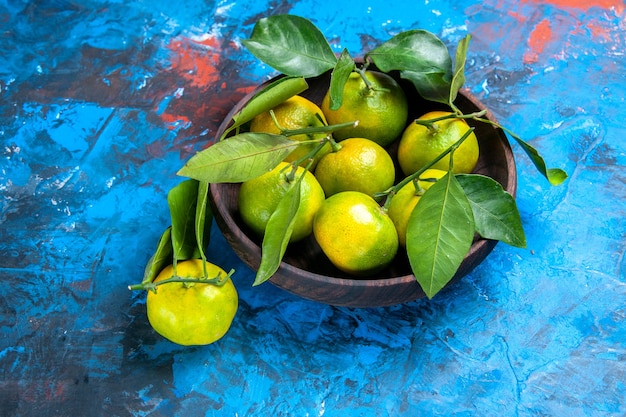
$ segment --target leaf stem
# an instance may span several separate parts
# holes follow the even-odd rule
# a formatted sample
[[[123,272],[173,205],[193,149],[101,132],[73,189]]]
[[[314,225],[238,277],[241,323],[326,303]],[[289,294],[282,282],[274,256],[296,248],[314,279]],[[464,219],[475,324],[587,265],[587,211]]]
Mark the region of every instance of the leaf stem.
[[[435,123],[443,120],[450,119],[470,119],[479,120],[483,121],[485,119],[479,119],[487,113],[486,109],[477,112],[466,114],[458,113],[456,112],[448,114],[447,115],[429,119],[418,119],[414,120],[414,123],[428,127],[431,127]]]
[[[538,171],[548,180],[551,185],[556,186],[562,184],[567,177],[566,172],[558,168],[548,168],[543,158],[536,149],[523,140],[522,138],[510,130],[501,125],[496,122],[480,117],[475,117],[474,120],[485,123],[503,130],[507,134],[511,136],[522,148],[527,155],[528,155]]]
[[[321,133],[331,133],[337,130],[348,127],[354,127],[358,126],[358,119],[357,121],[347,122],[342,123],[333,125],[319,126],[302,128],[294,129],[281,129],[281,134],[288,137],[303,134],[307,135]]]
[[[518,141],[523,141],[520,136],[503,126],[498,123],[488,119],[480,117],[483,115],[476,115],[473,119],[480,122],[486,123],[497,128],[501,129]]]

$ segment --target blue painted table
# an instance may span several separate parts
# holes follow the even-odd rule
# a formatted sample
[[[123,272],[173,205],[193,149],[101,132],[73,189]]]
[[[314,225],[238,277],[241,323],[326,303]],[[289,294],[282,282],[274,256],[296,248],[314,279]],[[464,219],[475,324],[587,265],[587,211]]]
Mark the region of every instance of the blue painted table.
[[[438,1],[369,1],[346,6],[339,2],[299,1],[133,1],[0,1],[0,281],[0,415],[5,416],[262,416],[395,416],[399,415],[520,416],[626,416],[626,341],[625,180],[626,13],[623,1],[610,0]],[[346,46],[355,56],[405,29],[420,28],[434,32],[451,46],[468,33],[472,34],[465,85],[491,108],[499,120],[542,152],[549,165],[565,169],[571,177],[561,187],[550,187],[515,145],[519,177],[518,201],[529,245],[521,250],[500,243],[483,264],[461,281],[433,298],[385,308],[361,309],[337,308],[299,298],[268,284],[251,288],[254,273],[236,258],[217,229],[213,228],[210,259],[235,270],[241,308],[228,335],[214,345],[186,348],[169,343],[151,330],[145,315],[145,293],[127,291],[127,285],[137,282],[162,230],[169,224],[166,193],[182,179],[174,174],[187,159],[209,141],[228,109],[252,87],[273,74],[240,46],[257,19],[268,14],[291,13],[311,18],[339,51]]]

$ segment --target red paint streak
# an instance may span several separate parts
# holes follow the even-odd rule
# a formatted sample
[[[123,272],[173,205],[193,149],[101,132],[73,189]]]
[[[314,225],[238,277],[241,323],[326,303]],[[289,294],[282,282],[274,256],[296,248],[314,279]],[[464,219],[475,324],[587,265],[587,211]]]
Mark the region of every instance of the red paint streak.
[[[569,8],[580,9],[586,11],[591,8],[596,7],[609,10],[610,9],[614,9],[620,12],[624,10],[624,5],[623,0],[523,0],[522,3],[550,4],[560,8]]]
[[[46,391],[45,396],[46,400],[53,400],[62,401],[65,399],[66,387],[65,383],[62,380],[57,382],[52,382],[50,386]]]
[[[624,9],[624,4],[623,0],[522,0],[522,3],[550,4],[557,7],[564,8],[579,9],[587,11],[593,7],[598,7],[602,9],[614,9],[619,11]]]
[[[526,22],[527,18],[527,17],[519,13],[510,10],[506,13],[510,16],[516,20],[520,23],[522,23]]]
[[[166,113],[161,114],[161,118],[170,130],[173,130],[181,127],[182,126],[189,126],[190,122],[189,118],[183,115],[178,115]]]
[[[234,90],[240,98],[240,99],[244,97],[246,95],[250,93],[256,88],[259,87],[255,85],[251,85],[249,86],[239,87]]]
[[[543,51],[546,45],[552,39],[552,31],[550,23],[547,19],[544,19],[533,28],[528,41],[529,50],[524,54],[523,63],[529,64],[537,62],[539,56]]]
[[[170,73],[176,75],[184,84],[182,96],[175,98],[160,116],[169,129],[173,130],[190,127],[193,121],[201,123],[209,112],[208,96],[203,97],[207,91],[213,88],[220,80],[220,72],[219,68],[221,47],[218,40],[214,35],[198,39],[184,38],[176,38],[167,46],[172,52]]]
[[[67,387],[72,383],[66,380],[59,380],[43,379],[21,387],[21,398],[30,403],[53,402],[62,402],[66,400]]]
[[[186,159],[195,149],[197,140],[208,140],[207,147],[212,140],[214,134],[228,112],[253,86],[242,87],[243,80],[239,78],[237,66],[225,69],[222,62],[228,60],[223,54],[228,53],[230,42],[213,35],[200,38],[189,38],[179,37],[170,42],[168,48],[171,52],[169,68],[155,77],[153,84],[167,88],[166,103],[161,100],[155,102],[155,111],[168,129],[179,132],[175,145],[181,152],[181,158]],[[158,155],[173,145],[166,139],[155,144],[149,151]],[[163,104],[166,108],[162,109]]]
[[[218,68],[220,55],[219,43],[215,37],[208,37],[203,39],[197,40],[186,38],[179,38],[171,42],[168,48],[174,52],[172,59],[172,69],[190,82],[190,86],[203,86],[216,83],[219,79],[219,72]]]
[[[585,25],[590,31],[594,38],[609,42],[613,40],[612,37],[612,30],[609,28],[593,22],[590,22]]]

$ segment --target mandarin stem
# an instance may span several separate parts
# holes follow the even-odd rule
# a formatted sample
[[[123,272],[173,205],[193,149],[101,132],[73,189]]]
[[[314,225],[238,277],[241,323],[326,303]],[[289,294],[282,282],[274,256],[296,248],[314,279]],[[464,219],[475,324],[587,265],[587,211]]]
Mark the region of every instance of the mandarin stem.
[[[469,136],[474,131],[475,127],[470,127],[457,142],[451,145],[434,159],[414,173],[408,176],[397,184],[392,187],[388,190],[378,194],[374,197],[381,197],[386,196],[383,208],[387,209],[394,195],[405,185],[411,181],[419,179],[419,176],[449,154],[455,151]]]
[[[220,286],[224,285],[231,277],[235,271],[232,269],[224,276],[220,273],[216,276],[212,278],[188,278],[176,276],[156,282],[142,283],[127,286],[129,290],[145,290],[156,291],[156,287],[164,284],[177,282],[180,283],[202,283]]]
[[[315,157],[321,150],[327,142],[331,141],[330,136],[328,136],[323,139],[319,141],[318,146],[317,146],[302,157],[292,161],[292,165],[293,164],[297,166],[307,160],[311,160],[307,166],[307,170],[311,170],[309,169],[312,164],[312,162]],[[304,144],[310,141],[303,141]],[[318,140],[314,140],[310,142],[315,142]]]
[[[340,150],[342,147],[342,145],[336,141],[331,137],[329,137],[329,141],[331,145],[332,151],[332,152],[336,152]]]
[[[372,90],[373,88],[372,84],[371,83],[367,78],[365,75],[366,71],[367,70],[363,69],[355,68],[355,71],[359,74],[365,85],[368,90]]]

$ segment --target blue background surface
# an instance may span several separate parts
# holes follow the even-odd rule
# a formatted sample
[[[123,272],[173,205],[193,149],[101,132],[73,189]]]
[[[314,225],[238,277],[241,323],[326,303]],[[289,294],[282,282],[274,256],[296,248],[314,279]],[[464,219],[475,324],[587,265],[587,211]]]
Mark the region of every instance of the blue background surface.
[[[0,416],[44,416],[93,415],[122,416],[309,416],[481,415],[486,416],[626,416],[626,220],[626,128],[626,14],[624,2],[612,0],[569,0],[407,1],[328,2],[314,1],[138,1],[2,0],[0,12]],[[217,343],[203,347],[178,347],[151,330],[145,314],[145,294],[126,289],[141,280],[143,269],[169,219],[165,194],[182,180],[174,174],[193,153],[207,145],[228,109],[256,84],[275,74],[240,47],[258,17],[287,12],[308,17],[322,30],[338,53],[346,46],[355,57],[403,30],[418,28],[433,31],[452,48],[465,34],[472,34],[465,85],[485,103],[502,123],[537,147],[550,165],[565,169],[570,177],[561,187],[550,187],[515,144],[520,184],[517,199],[528,240],[526,250],[500,244],[475,271],[433,298],[385,308],[363,309],[340,308],[300,299],[269,284],[251,288],[254,273],[238,260],[214,226],[209,258],[227,269],[235,267],[241,307],[229,333]]]

